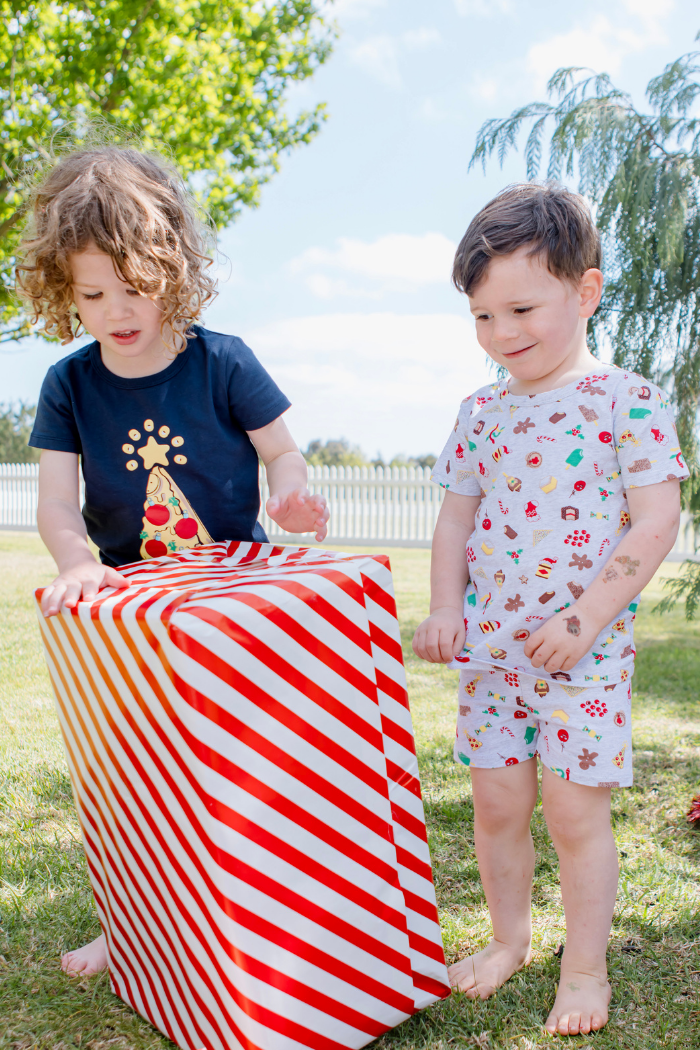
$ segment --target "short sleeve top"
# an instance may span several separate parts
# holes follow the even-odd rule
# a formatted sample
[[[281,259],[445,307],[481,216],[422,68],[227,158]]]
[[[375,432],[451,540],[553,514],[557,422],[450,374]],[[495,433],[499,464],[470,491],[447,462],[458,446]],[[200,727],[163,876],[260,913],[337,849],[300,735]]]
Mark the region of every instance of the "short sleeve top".
[[[596,576],[630,526],[626,490],[689,476],[681,453],[671,409],[661,390],[637,375],[612,366],[554,390],[531,396],[510,394],[507,381],[484,387],[462,402],[455,426],[433,470],[432,480],[458,494],[482,496],[474,531],[466,547],[470,570],[468,633],[463,662],[494,664],[532,674],[532,666],[522,652],[526,639],[546,618],[575,602]],[[601,632],[592,649],[569,673],[537,674],[583,686],[599,681],[619,682],[630,676],[634,658],[632,625],[639,597]]]
[[[103,562],[115,566],[227,539],[265,540],[265,533],[257,521],[260,506],[257,453],[246,433],[268,425],[291,405],[243,340],[196,327],[185,349],[160,373],[135,379],[116,376],[103,365],[98,342],[90,344],[52,365],[43,383],[30,446],[80,455],[85,487],[84,517],[88,534],[99,548]]]

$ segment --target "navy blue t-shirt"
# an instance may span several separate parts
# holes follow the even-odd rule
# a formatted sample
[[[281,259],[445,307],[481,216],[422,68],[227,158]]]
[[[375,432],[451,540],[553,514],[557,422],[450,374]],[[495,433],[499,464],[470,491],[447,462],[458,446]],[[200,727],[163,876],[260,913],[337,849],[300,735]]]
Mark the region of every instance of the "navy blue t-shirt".
[[[80,454],[85,485],[84,517],[88,534],[99,548],[103,562],[113,566],[187,549],[200,544],[232,539],[264,541],[267,537],[257,520],[260,505],[257,452],[245,432],[262,428],[280,416],[291,404],[241,339],[196,328],[185,349],[161,373],[139,378],[122,378],[109,371],[102,362],[99,344],[94,342],[51,366],[43,383],[30,446]]]

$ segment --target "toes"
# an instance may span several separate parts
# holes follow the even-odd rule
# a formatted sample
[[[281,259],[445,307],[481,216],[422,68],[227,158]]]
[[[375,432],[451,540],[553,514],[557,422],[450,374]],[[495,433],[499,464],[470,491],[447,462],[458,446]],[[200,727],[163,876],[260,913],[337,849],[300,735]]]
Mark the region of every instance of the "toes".
[[[579,1013],[570,1014],[568,1021],[568,1026],[563,1033],[572,1035],[577,1034],[581,1031],[581,1016]]]
[[[554,1034],[569,1035],[569,1015],[565,1014],[558,1017],[554,1020],[554,1027],[550,1029]]]
[[[455,990],[467,995],[468,997],[473,998],[477,995],[473,980],[466,978],[464,980],[452,982],[451,987]]]

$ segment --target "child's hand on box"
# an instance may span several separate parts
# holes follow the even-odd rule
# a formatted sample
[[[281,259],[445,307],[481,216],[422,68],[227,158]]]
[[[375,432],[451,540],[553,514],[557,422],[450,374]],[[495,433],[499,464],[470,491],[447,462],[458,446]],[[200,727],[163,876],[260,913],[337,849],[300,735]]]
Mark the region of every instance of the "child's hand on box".
[[[85,560],[66,569],[44,589],[41,600],[41,610],[46,617],[59,613],[61,608],[72,609],[81,601],[92,601],[102,589],[110,587],[120,589],[129,587],[129,581],[115,569],[99,563],[89,555]]]
[[[267,500],[266,511],[269,517],[284,531],[295,533],[315,532],[316,541],[320,542],[327,536],[327,523],[330,513],[325,497],[317,494],[310,494],[308,488],[297,488],[287,493],[278,493]]]
[[[412,643],[414,651],[419,658],[429,662],[442,663],[449,663],[462,651],[466,637],[465,622],[459,610],[451,606],[436,609],[416,630]]]
[[[524,655],[530,659],[534,668],[542,668],[549,673],[560,670],[568,672],[591,649],[602,625],[596,620],[573,605],[552,616],[548,621],[528,638],[524,647]]]

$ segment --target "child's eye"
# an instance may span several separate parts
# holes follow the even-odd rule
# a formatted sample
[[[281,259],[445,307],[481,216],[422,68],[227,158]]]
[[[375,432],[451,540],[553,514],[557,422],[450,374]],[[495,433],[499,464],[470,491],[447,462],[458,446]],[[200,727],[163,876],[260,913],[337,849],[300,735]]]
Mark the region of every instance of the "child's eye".
[[[524,307],[522,308],[516,308],[514,312],[517,314],[524,314],[532,311],[532,307]]]
[[[136,296],[140,296],[141,294],[140,292],[134,289],[129,288],[128,290],[127,288],[127,294],[130,295]]]
[[[484,321],[489,319],[489,315],[483,314],[475,316],[475,320],[480,321]]]
[[[101,291],[96,293],[90,294],[83,293],[83,298],[86,300],[96,300],[102,295]]]

